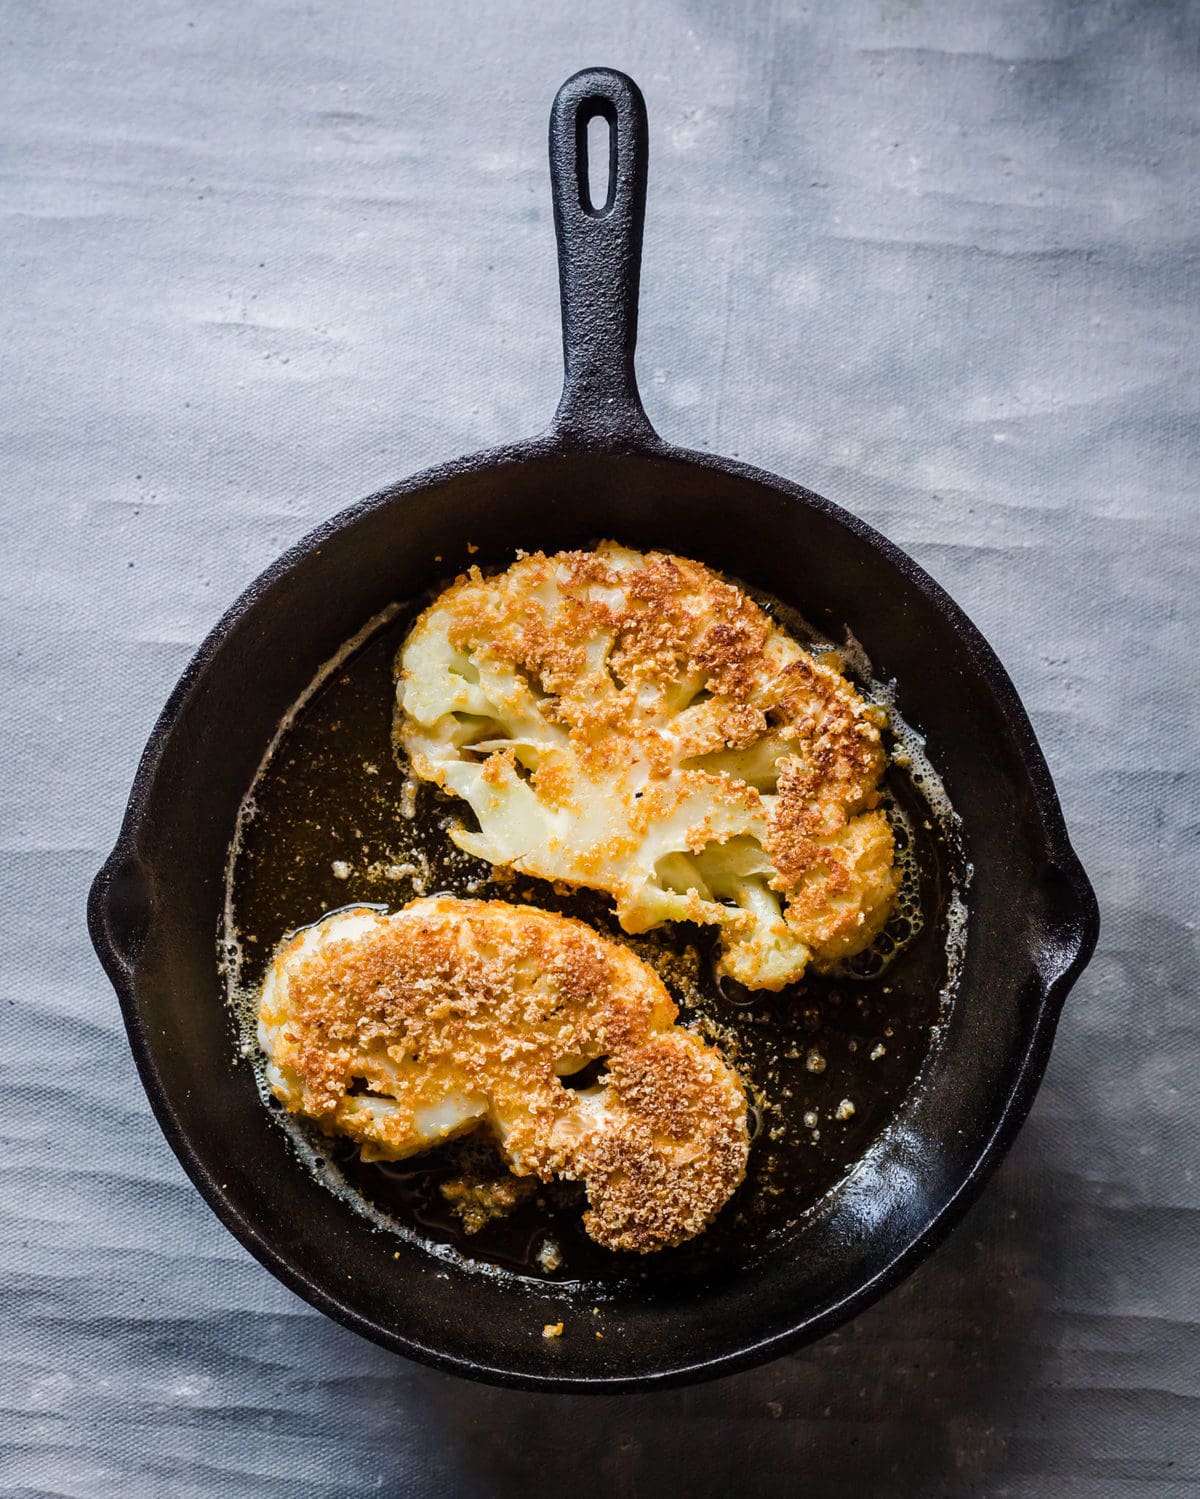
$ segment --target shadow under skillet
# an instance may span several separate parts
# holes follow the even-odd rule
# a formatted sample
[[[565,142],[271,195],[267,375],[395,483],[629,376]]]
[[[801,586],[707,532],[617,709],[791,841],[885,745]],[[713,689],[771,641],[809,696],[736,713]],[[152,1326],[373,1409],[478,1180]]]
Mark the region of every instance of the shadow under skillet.
[[[913,785],[894,766],[888,773],[887,791],[908,813],[925,923],[914,939],[874,978],[811,977],[779,995],[752,995],[715,979],[711,931],[681,926],[632,939],[621,932],[602,893],[558,893],[545,881],[501,875],[453,847],[447,832],[470,809],[421,784],[405,818],[405,773],[392,750],[393,661],[413,616],[407,611],[388,623],[326,681],[297,715],[256,787],[255,806],[234,871],[233,908],[244,955],[243,989],[258,985],[279,939],[331,910],[361,901],[399,907],[417,894],[438,892],[522,901],[573,915],[630,946],[659,970],[681,1007],[681,1020],[720,1044],[750,1086],[756,1130],[746,1181],[709,1231],[690,1243],[652,1256],[613,1253],[594,1244],[581,1225],[582,1189],[571,1183],[536,1190],[511,1213],[468,1235],[439,1190],[451,1178],[509,1177],[492,1146],[476,1137],[401,1163],[366,1163],[353,1145],[311,1133],[320,1153],[370,1204],[432,1241],[451,1244],[470,1259],[524,1275],[595,1285],[664,1278],[675,1284],[746,1266],[785,1241],[798,1216],[837,1183],[893,1118],[931,1046],[946,974],[945,911],[953,860]]]
[[[448,1499],[523,1499],[532,1492],[553,1499],[586,1491],[615,1495],[687,1494],[690,1499],[769,1499],[800,1492],[808,1499],[951,1499],[1019,1490],[1029,1473],[1055,1472],[1055,1454],[1044,1450],[1046,1411],[1071,1396],[1054,1388],[1055,1337],[1036,1334],[1051,1321],[1072,1228],[1052,1175],[1038,1167],[1038,1145],[1017,1151],[942,1250],[879,1303],[810,1348],[732,1377],[685,1388],[630,1395],[532,1395],[465,1381],[398,1360],[322,1319],[308,1319],[292,1333],[299,1356],[329,1370],[349,1367],[358,1422],[371,1436],[370,1468],[387,1492],[436,1492]],[[338,1402],[322,1401],[319,1410],[344,1410]],[[565,1337],[580,1331],[569,1317]]]

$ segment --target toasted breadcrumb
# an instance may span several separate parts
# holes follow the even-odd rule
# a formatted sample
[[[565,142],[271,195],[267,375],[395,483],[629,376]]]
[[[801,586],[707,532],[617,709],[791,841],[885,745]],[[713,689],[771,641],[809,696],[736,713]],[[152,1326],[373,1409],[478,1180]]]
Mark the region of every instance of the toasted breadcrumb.
[[[506,1177],[475,1180],[463,1176],[442,1183],[439,1189],[442,1197],[456,1214],[467,1236],[477,1233],[490,1223],[511,1213],[536,1189],[536,1180],[529,1178]]]
[[[562,1264],[562,1253],[560,1247],[555,1241],[547,1239],[540,1246],[535,1257],[540,1268],[548,1273],[552,1273],[558,1270]]]

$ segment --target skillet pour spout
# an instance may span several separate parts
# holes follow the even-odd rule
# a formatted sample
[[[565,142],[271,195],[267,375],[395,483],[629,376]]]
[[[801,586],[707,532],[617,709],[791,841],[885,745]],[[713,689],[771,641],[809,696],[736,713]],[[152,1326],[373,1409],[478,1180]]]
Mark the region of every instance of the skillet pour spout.
[[[643,410],[633,369],[648,153],[645,103],[624,74],[591,68],[564,83],[550,115],[550,166],[559,253],[565,380],[554,423],[540,437],[444,464],[384,489],[326,521],[251,583],[202,644],[164,708],[141,759],[116,847],[91,887],[90,936],[117,993],[143,1084],[169,1143],[212,1209],[250,1252],[310,1304],[385,1347],[462,1375],[536,1390],[609,1391],[665,1386],[733,1372],[820,1336],[862,1309],[908,1273],[945,1236],[1001,1159],[1034,1100],[1064,997],[1092,953],[1099,927],[1094,894],[1070,845],[1046,763],[1008,675],[966,615],[914,561],[856,517],[802,486],[735,461],[676,448],[658,439]],[[300,1163],[241,1061],[218,952],[230,845],[244,799],[287,713],[338,651],[395,601],[414,600],[470,561],[504,565],[517,551],[581,546],[601,536],[686,553],[774,595],[833,636],[850,627],[882,679],[896,681],[902,715],[919,730],[961,822],[962,857],[974,868],[956,982],[920,1077],[891,1121],[841,1183],[802,1215],[785,1239],[763,1245],[750,1266],[681,1285],[631,1280],[580,1290],[438,1260],[414,1237],[379,1231]],[[592,200],[588,124],[598,116],[609,124],[609,177],[603,201]],[[605,1336],[572,1335],[572,1317],[596,1304]],[[543,1324],[567,1322],[563,1338],[543,1339]]]

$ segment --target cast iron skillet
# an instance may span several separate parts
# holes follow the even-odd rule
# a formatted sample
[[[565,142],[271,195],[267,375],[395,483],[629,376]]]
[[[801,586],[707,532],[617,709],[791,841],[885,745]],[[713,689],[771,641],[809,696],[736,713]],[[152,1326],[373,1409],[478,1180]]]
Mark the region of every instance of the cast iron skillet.
[[[573,76],[557,94],[550,121],[550,161],[560,268],[566,382],[553,425],[539,438],[437,467],[370,497],[312,532],[250,586],[207,638],[168,701],[141,760],[118,842],[90,891],[90,934],[119,998],[141,1076],[167,1139],[216,1214],[256,1257],[311,1304],[387,1347],[463,1375],[541,1390],[614,1390],[684,1382],[734,1371],[825,1333],[893,1286],[948,1233],[1010,1144],[1037,1090],[1065,994],[1092,952],[1099,924],[1093,892],[1070,846],[1048,770],[1007,674],[968,618],[922,570],[882,536],[817,494],[748,466],[666,445],[649,425],[635,385],[634,354],[647,162],[646,110],[637,87],[620,73],[593,69]],[[706,1288],[632,1292],[605,1305],[606,1337],[545,1340],[540,1327],[563,1316],[562,1300],[538,1284],[463,1273],[370,1228],[301,1167],[258,1097],[249,1067],[232,1065],[233,1040],[215,957],[226,855],[238,808],[281,718],[324,661],[390,601],[417,596],[465,561],[468,537],[488,556],[584,544],[599,536],[690,553],[795,605],[810,618],[850,624],[882,677],[898,680],[904,715],[923,732],[962,822],[966,855],[974,865],[967,945],[958,994],[940,1044],[896,1122],[844,1183],[806,1215],[787,1251]],[[593,207],[587,194],[586,126],[598,114],[610,122],[609,201]]]

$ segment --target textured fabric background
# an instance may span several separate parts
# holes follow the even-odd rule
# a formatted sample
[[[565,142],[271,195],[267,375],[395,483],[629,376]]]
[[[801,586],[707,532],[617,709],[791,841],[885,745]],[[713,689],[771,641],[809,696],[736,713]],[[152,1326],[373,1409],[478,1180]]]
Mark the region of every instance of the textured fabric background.
[[[3,1038],[0,1048],[0,1489],[7,1495],[257,1496],[806,1495],[1184,1496],[1200,1493],[1197,872],[1198,162],[1200,8],[1161,0],[848,0],[832,5],[681,0],[548,3],[10,0],[1,7],[4,533],[0,556],[0,794]],[[653,138],[639,367],[650,416],[668,438],[741,456],[805,482],[860,513],[920,559],[982,626],[1024,693],[1105,914],[1100,952],[1069,1003],[1045,1086],[1018,1147],[964,1227],[911,1281],[844,1331],[800,1355],[711,1387],[601,1403],[525,1396],[462,1384],[384,1354],[309,1311],[244,1254],[190,1188],[152,1121],[82,920],[86,884],[113,840],[138,753],[173,680],[217,614],[282,548],[344,503],[435,460],[539,429],[557,399],[559,336],[544,136],[553,89],[579,65],[623,66],[647,93]]]

